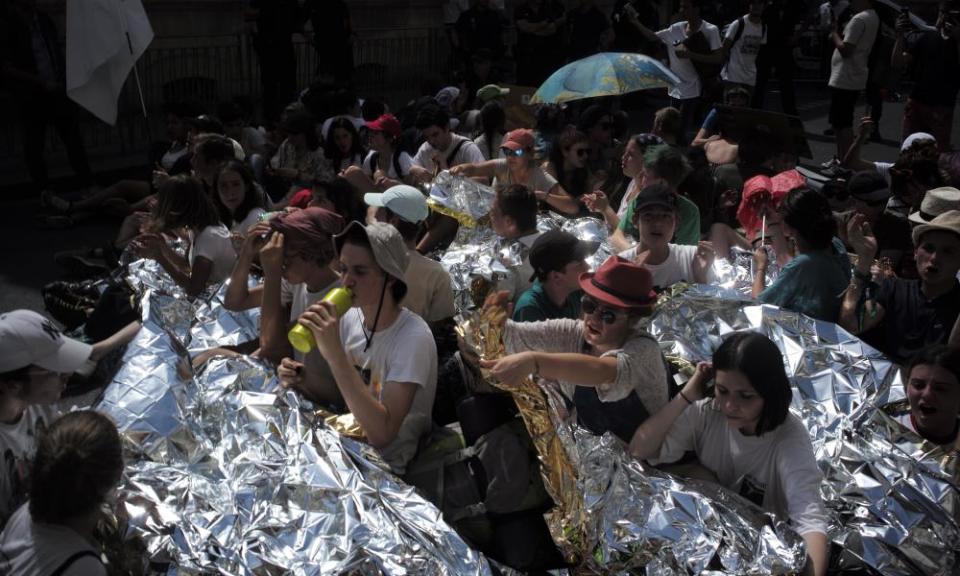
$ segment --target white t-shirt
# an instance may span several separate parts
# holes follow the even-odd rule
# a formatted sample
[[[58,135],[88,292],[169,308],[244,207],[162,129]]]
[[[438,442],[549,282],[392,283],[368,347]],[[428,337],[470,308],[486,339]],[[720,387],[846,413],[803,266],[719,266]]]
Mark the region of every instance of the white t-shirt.
[[[162,168],[167,172],[171,171],[178,160],[189,152],[189,147],[184,146],[175,150],[171,148],[166,151],[163,155],[160,162]]]
[[[760,46],[766,44],[766,31],[762,24],[752,22],[748,16],[744,16],[742,21],[744,26],[743,32],[739,39],[731,46],[728,60],[721,72],[721,78],[725,81],[753,86],[755,85],[757,72],[756,61]],[[727,29],[725,38],[732,41],[736,38],[740,24],[740,20],[735,20]]]
[[[669,287],[678,282],[695,283],[694,264],[698,247],[691,245],[680,245],[669,243],[669,255],[665,261],[659,264],[650,264],[645,262],[644,266],[650,270],[653,276],[654,286],[661,289]],[[620,253],[619,256],[632,261],[637,258],[639,244]],[[711,283],[713,279],[713,272],[710,268],[707,272],[707,284]]]
[[[831,63],[831,73],[828,85],[834,88],[848,90],[861,90],[866,87],[868,76],[868,60],[875,41],[879,26],[879,17],[872,8],[855,14],[844,28],[843,42],[856,46],[853,52],[849,57],[844,58],[836,48],[833,53]]]
[[[418,386],[410,409],[404,420],[394,441],[378,451],[395,474],[402,475],[409,461],[415,456],[420,439],[430,431],[432,426],[432,413],[437,381],[437,350],[431,331],[424,320],[409,310],[402,308],[398,317],[390,327],[374,333],[370,347],[366,350],[368,336],[363,326],[363,311],[359,308],[351,308],[340,321],[340,338],[347,355],[353,365],[360,373],[374,397],[380,399],[383,387],[395,383],[409,382]]]
[[[484,160],[494,159],[503,157],[500,147],[505,134],[497,133],[494,134],[494,143],[491,156],[490,153],[486,134],[482,133],[474,139],[474,143],[476,144],[482,155]]]
[[[695,451],[701,464],[716,474],[720,484],[736,492],[768,511],[790,520],[795,530],[802,535],[813,532],[827,533],[827,519],[820,493],[821,474],[818,468],[808,433],[803,424],[791,413],[779,427],[758,436],[745,436],[737,429],[730,426],[722,412],[713,407],[713,399],[707,398],[688,406],[671,428],[656,458],[649,460],[653,464],[677,462],[687,451]]]
[[[451,280],[449,275],[439,262],[425,256],[414,250],[409,250],[410,260],[405,275],[405,282],[408,288],[407,294],[402,302],[403,306],[421,317],[428,322],[432,322],[453,317],[456,313]]]
[[[701,95],[701,84],[699,76],[690,59],[677,57],[675,43],[684,41],[688,38],[685,32],[686,21],[680,21],[663,30],[656,32],[656,34],[666,46],[669,58],[669,68],[682,80],[679,84],[669,89],[668,94],[671,98],[682,100],[696,98]],[[706,21],[702,21],[701,28],[709,43],[711,50],[718,50],[722,45],[718,28]]]
[[[450,146],[439,153],[440,158],[445,162],[456,147],[462,142],[457,151],[443,169],[463,164],[469,164],[483,162],[484,158],[480,150],[473,141],[458,134],[452,134]],[[437,152],[428,142],[423,142],[413,159],[414,164],[432,173],[438,170],[433,158]]]
[[[345,409],[344,401],[327,362],[315,347],[306,355],[294,349],[294,359],[303,363],[305,372],[315,385],[312,389],[316,400],[327,407],[339,410]],[[290,306],[290,319],[291,327],[311,305],[321,300],[329,290],[339,286],[339,280],[315,292],[309,291],[305,283],[291,284],[281,279],[281,304]]]
[[[208,285],[217,284],[229,277],[237,257],[230,231],[221,224],[213,226],[208,226],[201,231],[192,242],[188,255],[189,265],[193,266],[196,257],[203,257],[212,262],[212,270],[207,281]]]
[[[23,576],[49,576],[61,567],[70,557],[79,552],[89,551],[95,555],[85,555],[74,560],[66,570],[61,572],[61,576],[107,576],[107,570],[99,559],[99,552],[85,539],[72,529],[61,525],[33,522],[28,505],[24,504],[13,515],[0,537],[0,574]]]
[[[413,160],[407,152],[400,151],[398,162],[403,174],[397,174],[395,163],[392,157],[389,160],[387,171],[387,177],[394,180],[401,180],[409,174],[410,170],[414,164]],[[372,149],[367,155],[363,162],[361,169],[368,177],[372,178],[377,168],[374,162],[374,156],[379,154]],[[378,158],[378,163],[383,161]]]
[[[29,476],[39,434],[49,426],[58,416],[58,410],[53,406],[29,405],[17,423],[13,424],[0,423],[0,450],[2,457],[0,464],[0,526],[2,526],[17,507],[26,501],[30,482]]]
[[[251,209],[243,219],[239,221],[235,221],[233,225],[230,229],[232,233],[242,234],[246,234],[249,229],[254,225],[259,222],[260,218],[267,211],[258,206]]]

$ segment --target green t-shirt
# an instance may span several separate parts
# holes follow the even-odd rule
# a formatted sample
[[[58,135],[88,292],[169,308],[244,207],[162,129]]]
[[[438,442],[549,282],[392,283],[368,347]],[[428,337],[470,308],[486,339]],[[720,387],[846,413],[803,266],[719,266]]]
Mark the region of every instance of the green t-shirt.
[[[583,292],[578,290],[568,296],[562,307],[556,306],[549,298],[545,292],[539,280],[535,280],[534,284],[520,296],[516,303],[512,319],[516,322],[533,322],[554,319],[578,319],[580,315],[580,303]]]
[[[683,195],[677,194],[677,207],[679,223],[671,243],[682,245],[698,245],[700,238],[700,214],[697,205]],[[638,239],[639,232],[633,224],[635,201],[628,206],[625,216],[620,220],[618,228],[626,234]]]

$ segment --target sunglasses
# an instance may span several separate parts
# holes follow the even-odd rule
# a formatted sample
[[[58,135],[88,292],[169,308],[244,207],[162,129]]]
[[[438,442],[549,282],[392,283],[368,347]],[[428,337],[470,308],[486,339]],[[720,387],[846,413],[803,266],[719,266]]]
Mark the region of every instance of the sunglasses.
[[[520,157],[524,156],[524,149],[513,150],[505,147],[500,149],[506,157]]]
[[[606,307],[600,305],[593,299],[587,296],[581,297],[581,309],[584,314],[589,316],[599,311],[599,315],[602,322],[608,325],[611,325],[615,323],[620,315],[618,312]]]

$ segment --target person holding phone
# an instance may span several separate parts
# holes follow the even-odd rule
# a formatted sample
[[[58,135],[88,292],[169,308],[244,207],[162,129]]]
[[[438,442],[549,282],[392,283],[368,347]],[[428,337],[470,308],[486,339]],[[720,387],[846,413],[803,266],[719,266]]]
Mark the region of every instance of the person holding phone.
[[[950,150],[955,105],[960,87],[960,1],[940,1],[936,29],[932,31],[920,31],[913,28],[908,12],[902,12],[896,23],[896,39],[891,60],[892,67],[899,70],[910,69],[915,83],[905,105],[901,128],[902,138],[918,132],[924,132],[933,135],[943,151]]]

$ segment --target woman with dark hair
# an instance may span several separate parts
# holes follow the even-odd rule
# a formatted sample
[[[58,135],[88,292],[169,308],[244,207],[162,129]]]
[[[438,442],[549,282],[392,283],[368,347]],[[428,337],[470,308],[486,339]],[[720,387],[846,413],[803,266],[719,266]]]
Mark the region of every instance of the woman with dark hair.
[[[96,527],[102,516],[101,507],[118,484],[123,470],[122,444],[116,426],[105,416],[89,409],[67,414],[54,422],[40,437],[31,473],[31,496],[29,502],[17,510],[0,536],[0,573],[27,576],[61,575],[66,576],[104,576],[108,573],[100,558],[100,553],[96,544]]]
[[[617,198],[610,199],[603,191],[595,191],[584,196],[583,200],[590,211],[600,214],[611,232],[615,231],[635,198],[643,187],[645,174],[644,159],[647,148],[665,143],[659,136],[647,133],[641,133],[631,137],[624,150],[621,160],[621,166],[624,176],[632,179],[619,201],[619,206],[615,209]]]
[[[899,423],[929,441],[949,449],[960,449],[960,348],[936,345],[923,350],[913,357],[901,373],[908,402],[908,408],[893,415]]]
[[[689,452],[694,452],[700,464],[715,476],[718,483],[736,492],[766,510],[789,520],[807,544],[808,573],[824,575],[828,565],[827,520],[819,489],[822,480],[808,433],[802,422],[789,412],[792,390],[784,368],[784,360],[777,346],[763,334],[743,331],[728,337],[713,354],[713,363],[701,362],[692,377],[667,405],[640,425],[630,442],[631,454],[654,465],[675,462]],[[715,373],[715,398],[705,397],[707,383]]]
[[[215,194],[213,199],[222,223],[234,233],[243,235],[256,223],[265,212],[265,198],[254,181],[252,171],[245,163],[235,160],[229,160],[217,171],[214,183]]]
[[[560,135],[551,149],[545,168],[546,172],[555,178],[568,193],[578,199],[592,192],[594,183],[591,177],[591,173],[587,165],[587,159],[589,152],[589,143],[586,134],[569,125]],[[581,204],[580,215],[589,215],[591,211]]]
[[[556,319],[537,322],[508,322],[504,313],[503,339],[508,355],[495,360],[481,360],[480,365],[488,369],[493,377],[507,384],[515,383],[531,374],[558,382],[561,392],[575,407],[578,424],[598,435],[609,431],[628,442],[642,421],[660,410],[668,401],[668,372],[658,344],[643,328],[643,321],[652,314],[656,296],[653,290],[653,276],[646,267],[613,255],[595,272],[580,274],[579,283],[584,293],[581,303],[581,319]],[[489,298],[484,308],[488,310],[505,305],[506,293],[502,292]]]
[[[474,138],[474,142],[480,150],[485,160],[497,158],[500,146],[505,134],[505,127],[506,119],[505,112],[500,102],[492,101],[485,104],[480,111],[480,116],[482,128],[481,133]]]
[[[351,119],[346,117],[336,117],[330,124],[328,133],[327,156],[332,166],[334,172],[338,174],[351,166],[361,166],[367,151],[363,147],[359,132]]]
[[[851,265],[842,241],[838,238],[836,222],[827,199],[820,194],[807,188],[798,188],[789,192],[777,210],[782,219],[777,233],[781,234],[793,245],[796,256],[785,265],[772,285],[765,288],[765,279],[768,257],[765,247],[758,247],[754,254],[754,267],[755,273],[752,294],[761,301],[799,312],[818,319],[834,322],[838,319],[843,296],[851,277]],[[768,231],[773,226],[768,222]]]
[[[350,184],[346,179],[339,177],[332,180],[317,180],[313,184],[309,206],[320,207],[338,214],[347,222],[358,221],[365,221],[367,208],[358,195],[354,194]]]
[[[200,294],[207,285],[221,282],[229,276],[236,258],[236,253],[229,230],[222,224],[216,207],[199,182],[191,177],[182,175],[170,178],[159,189],[156,203],[147,226],[148,232],[140,234],[132,242],[133,249],[141,257],[155,260],[187,294],[191,299]],[[176,236],[187,242],[189,246],[186,259],[171,248],[164,238],[165,234]]]

